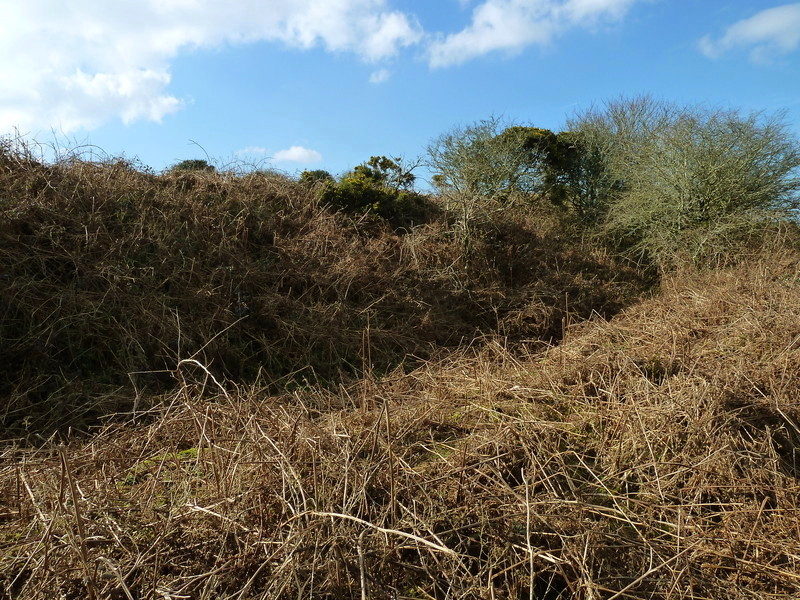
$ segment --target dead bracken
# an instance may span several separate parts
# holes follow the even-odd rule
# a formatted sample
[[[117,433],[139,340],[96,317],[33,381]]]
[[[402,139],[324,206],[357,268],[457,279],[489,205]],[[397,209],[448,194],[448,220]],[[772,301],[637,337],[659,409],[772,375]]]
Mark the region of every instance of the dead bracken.
[[[313,190],[279,174],[218,172],[151,174],[123,161],[42,163],[9,145],[0,151],[0,247],[2,332],[0,504],[0,598],[326,598],[743,599],[800,596],[798,445],[800,437],[800,254],[791,227],[714,271],[686,266],[660,278],[619,262],[598,243],[569,235],[557,217],[509,210],[468,249],[451,234],[446,212],[404,230],[371,215],[348,216],[319,205]]]

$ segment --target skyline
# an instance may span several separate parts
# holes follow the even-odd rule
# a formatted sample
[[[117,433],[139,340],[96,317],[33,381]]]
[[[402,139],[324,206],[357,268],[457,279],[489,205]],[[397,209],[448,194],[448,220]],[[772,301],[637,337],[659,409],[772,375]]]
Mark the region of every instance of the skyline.
[[[95,146],[111,156],[125,155],[158,171],[184,159],[206,157],[221,166],[237,161],[293,174],[307,168],[340,173],[375,155],[418,157],[432,139],[451,128],[493,116],[559,131],[572,113],[613,98],[647,93],[682,104],[700,104],[770,112],[785,110],[791,130],[800,134],[800,3],[685,0],[443,0],[435,4],[409,0],[345,0],[233,1],[223,4],[206,0],[119,1],[110,7],[93,0],[62,5],[51,0],[0,1],[0,136],[20,134],[40,142]]]

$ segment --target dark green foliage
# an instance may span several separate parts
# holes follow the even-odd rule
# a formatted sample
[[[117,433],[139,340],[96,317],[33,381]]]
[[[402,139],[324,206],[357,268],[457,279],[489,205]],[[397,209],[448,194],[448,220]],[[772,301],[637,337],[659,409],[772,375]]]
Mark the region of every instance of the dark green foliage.
[[[512,126],[490,140],[488,146],[491,154],[508,163],[511,158],[507,181],[505,183],[503,193],[508,196],[516,192],[531,193],[544,193],[547,183],[546,175],[550,166],[550,158],[554,153],[557,142],[556,134],[549,130],[535,127],[519,126]]]
[[[191,171],[214,172],[217,170],[213,165],[209,164],[207,160],[201,159],[187,159],[173,165],[169,170],[170,172]]]
[[[410,189],[415,179],[410,169],[404,168],[399,161],[382,156],[372,156],[370,160],[355,167],[353,171],[342,177],[339,182],[328,181],[322,189],[320,196],[320,200],[334,209],[349,213],[371,213],[384,218],[397,227],[405,227],[429,221],[436,212],[436,207],[424,196]]]
[[[527,170],[544,171],[554,150],[557,143],[557,136],[550,130],[535,127],[523,126],[513,126],[505,129],[502,133],[491,140],[491,144],[499,148],[506,146],[521,148],[525,153],[523,157]]]
[[[368,179],[381,186],[392,189],[399,190],[408,190],[412,189],[416,178],[412,172],[416,165],[409,167],[404,166],[401,160],[397,158],[393,159],[382,156],[372,156],[369,161],[355,167],[354,173],[363,175]]]
[[[334,177],[326,170],[305,170],[300,174],[299,182],[302,184],[310,187],[330,181],[334,181]]]
[[[571,210],[581,222],[592,222],[597,219],[604,201],[597,182],[602,171],[602,165],[599,156],[579,133],[567,131],[556,134],[547,129],[524,126],[511,126],[490,140],[488,146],[494,156],[507,156],[510,149],[514,149],[515,161],[503,186],[503,195],[507,197],[515,193],[534,194],[548,199],[554,204]]]
[[[544,189],[548,197],[554,204],[571,209],[580,222],[587,224],[593,224],[602,216],[606,200],[602,184],[605,174],[602,157],[579,132],[565,131],[556,134],[545,158]]]

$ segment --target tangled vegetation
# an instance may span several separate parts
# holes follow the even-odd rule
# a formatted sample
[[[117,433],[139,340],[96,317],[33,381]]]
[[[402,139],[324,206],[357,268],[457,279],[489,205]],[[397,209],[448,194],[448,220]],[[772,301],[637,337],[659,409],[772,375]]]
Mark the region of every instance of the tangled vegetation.
[[[699,264],[725,259],[725,255],[744,239],[763,237],[762,231],[778,220],[784,220],[800,207],[800,142],[789,132],[782,116],[698,107],[683,107],[646,97],[611,101],[602,109],[593,110],[573,120],[571,127],[591,151],[602,157],[605,187],[600,194],[604,201],[603,230],[618,247],[669,270],[682,258]]]
[[[0,427],[20,436],[84,426],[106,413],[145,408],[151,397],[183,381],[188,359],[200,361],[219,381],[239,382],[264,381],[274,391],[306,385],[338,386],[369,372],[382,373],[414,364],[482,336],[505,335],[517,343],[547,342],[560,337],[563,319],[615,314],[650,283],[633,269],[620,270],[609,255],[561,236],[549,236],[546,226],[522,212],[509,213],[503,222],[477,240],[468,258],[448,227],[447,217],[429,209],[424,223],[410,228],[403,198],[421,195],[382,186],[391,185],[380,172],[367,177],[366,168],[334,185],[323,182],[321,189],[272,172],[239,174],[194,170],[151,174],[121,160],[98,164],[74,159],[47,166],[7,147],[0,157],[0,184],[5,191],[0,228],[4,285],[0,295],[0,409]],[[330,193],[353,201],[345,206],[329,202]],[[375,208],[375,195],[388,203]],[[350,183],[363,180],[365,189]]]
[[[726,112],[699,112],[635,98],[588,112],[560,133],[490,120],[446,133],[432,144],[431,165],[439,160],[436,195],[415,191],[413,170],[398,159],[375,157],[338,178],[319,170],[294,178],[268,171],[237,172],[190,160],[158,175],[126,160],[89,161],[75,155],[48,164],[11,139],[0,143],[0,519],[0,599],[105,598],[339,599],[750,600],[800,596],[800,470],[800,233],[791,211],[797,199],[796,143],[778,121]]]
[[[472,225],[515,204],[553,203],[618,252],[641,264],[669,272],[685,260],[698,265],[725,262],[745,245],[764,238],[777,222],[795,219],[800,205],[800,141],[789,131],[783,116],[673,104],[646,96],[614,100],[570,118],[567,130],[557,134],[536,127],[510,126],[495,118],[451,130],[435,140],[428,148],[429,164],[436,173],[434,181],[446,203],[458,217],[467,236]]]

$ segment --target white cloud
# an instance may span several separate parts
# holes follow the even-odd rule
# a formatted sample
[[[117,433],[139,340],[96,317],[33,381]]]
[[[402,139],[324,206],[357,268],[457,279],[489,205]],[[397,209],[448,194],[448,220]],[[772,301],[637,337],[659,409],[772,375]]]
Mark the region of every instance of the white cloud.
[[[249,146],[234,152],[238,156],[242,156],[265,155],[269,152],[266,148],[259,146]]]
[[[756,62],[765,62],[776,56],[792,52],[800,46],[800,3],[790,3],[762,11],[749,18],[736,22],[728,28],[723,36],[716,40],[707,34],[699,42],[699,47],[702,53],[711,58],[717,58],[730,51],[739,48],[749,48],[751,59]]]
[[[375,71],[371,74],[369,78],[369,82],[374,84],[378,84],[386,82],[390,78],[391,74],[389,70],[385,69],[380,69]]]
[[[187,101],[170,92],[172,62],[180,55],[195,50],[262,41],[303,49],[321,48],[328,52],[348,53],[371,65],[392,59],[405,47],[425,43],[431,67],[455,65],[493,51],[518,52],[532,44],[546,45],[566,29],[621,19],[631,5],[644,0],[458,0],[464,9],[473,4],[471,24],[459,32],[437,36],[426,34],[414,16],[391,7],[400,0],[181,0],[75,0],[0,0],[0,135],[18,126],[23,132],[57,129],[67,133],[91,129],[117,118],[127,124],[146,119],[157,122],[181,109]],[[369,80],[374,83],[385,82],[391,73],[377,65]],[[787,30],[784,45],[795,44]]]
[[[273,159],[278,162],[316,163],[322,160],[322,156],[319,152],[299,146],[292,146],[290,148],[276,152]]]
[[[486,0],[473,10],[472,23],[461,31],[435,40],[429,48],[429,62],[432,67],[444,67],[462,63],[493,51],[504,51],[510,53],[518,53],[531,44],[545,45],[551,42],[555,36],[570,27],[591,25],[599,20],[616,20],[622,18],[631,5],[640,0]]]
[[[366,36],[362,42],[362,52],[369,58],[374,61],[390,57],[396,54],[398,46],[408,46],[419,42],[422,38],[421,28],[415,22],[410,21],[406,15],[398,12],[377,14],[366,20]]]
[[[401,48],[421,42],[422,30],[414,17],[387,8],[388,0],[227,0],[132,0],[64,2],[60,0],[29,0],[0,3],[0,104],[0,134],[18,125],[23,131],[55,127],[67,133],[82,129],[90,129],[116,117],[128,123],[140,120],[158,121],[181,108],[182,101],[169,93],[171,61],[181,53],[195,49],[266,40],[304,49],[320,47],[330,52],[349,52],[369,63],[394,57]]]
[[[528,1],[514,0],[489,0],[474,8],[472,22],[468,27],[457,33],[449,35],[434,42],[430,48],[430,66],[435,67],[443,67],[462,63],[492,51],[499,50],[517,52],[531,43],[545,44],[550,40],[554,26],[549,20],[548,2],[539,0]]]
[[[638,0],[568,0],[564,4],[563,11],[571,22],[578,24],[583,24],[587,22],[598,18],[615,20],[623,18],[627,10]]]

